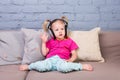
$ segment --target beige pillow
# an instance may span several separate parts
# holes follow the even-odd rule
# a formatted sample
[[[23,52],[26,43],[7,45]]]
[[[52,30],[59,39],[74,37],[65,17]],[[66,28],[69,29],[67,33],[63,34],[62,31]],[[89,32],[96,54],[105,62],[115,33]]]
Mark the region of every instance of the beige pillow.
[[[99,36],[98,35],[100,31],[100,28],[95,28],[89,31],[71,31],[70,33],[70,37],[76,42],[79,47],[78,51],[77,49],[78,56],[78,60],[89,61],[93,61],[104,62],[104,59],[101,54],[99,43]]]

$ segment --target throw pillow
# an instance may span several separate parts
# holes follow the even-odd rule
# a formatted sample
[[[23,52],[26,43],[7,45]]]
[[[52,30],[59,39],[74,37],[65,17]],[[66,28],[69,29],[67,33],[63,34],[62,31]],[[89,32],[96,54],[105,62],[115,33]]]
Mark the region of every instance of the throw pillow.
[[[93,61],[104,62],[104,59],[101,54],[99,43],[99,36],[100,28],[95,28],[89,31],[71,31],[70,33],[70,37],[76,42],[79,47],[78,51],[77,49],[78,56],[78,60],[89,61]]]
[[[29,64],[36,61],[41,60],[45,59],[44,58],[44,57],[41,53],[41,42],[40,35],[42,31],[43,30],[38,30],[38,31],[34,29],[30,29],[22,28],[21,30],[24,34],[25,43],[24,50],[25,51],[24,54],[22,64]]]
[[[21,31],[15,31],[11,30],[9,31],[5,30],[1,30],[0,33],[0,65],[16,64],[17,64],[21,63],[23,54],[24,52],[24,47],[23,49],[24,45],[24,39],[23,35]]]

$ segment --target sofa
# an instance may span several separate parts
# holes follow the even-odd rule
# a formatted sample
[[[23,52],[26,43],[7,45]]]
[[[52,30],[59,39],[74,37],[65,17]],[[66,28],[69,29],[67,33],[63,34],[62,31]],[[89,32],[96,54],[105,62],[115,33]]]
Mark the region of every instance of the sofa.
[[[120,80],[120,44],[120,31],[103,31],[101,30],[98,36],[99,38],[99,44],[102,57],[106,60],[104,62],[92,61],[80,61],[78,62],[85,63],[90,63],[94,68],[94,70],[92,71],[75,71],[68,73],[63,73],[56,71],[43,72],[39,72],[34,70],[28,71],[20,71],[19,68],[20,64],[21,66],[22,60],[24,56],[25,50],[24,52],[25,42],[24,35],[22,31],[20,30],[0,30],[0,66],[0,80]],[[18,57],[17,57],[17,61],[12,57],[13,56],[20,56]],[[9,45],[9,49],[8,47],[4,47],[5,45]],[[8,52],[10,54],[5,54],[6,51],[6,53]],[[18,52],[19,50],[19,55],[18,55],[17,51]],[[9,44],[7,43],[8,41],[9,43]],[[2,49],[5,48],[7,49]],[[11,36],[13,37],[10,37]]]

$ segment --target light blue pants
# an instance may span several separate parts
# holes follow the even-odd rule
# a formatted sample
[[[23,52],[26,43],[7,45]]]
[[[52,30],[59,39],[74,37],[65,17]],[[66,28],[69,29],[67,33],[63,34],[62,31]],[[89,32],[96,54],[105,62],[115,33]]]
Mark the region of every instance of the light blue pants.
[[[82,70],[82,65],[79,63],[66,62],[66,61],[62,59],[58,56],[57,55],[50,58],[46,58],[48,59],[42,61],[38,61],[34,63],[31,63],[29,66],[29,70],[36,70],[40,72],[51,71],[52,70],[56,70],[62,72],[67,72],[79,70]]]

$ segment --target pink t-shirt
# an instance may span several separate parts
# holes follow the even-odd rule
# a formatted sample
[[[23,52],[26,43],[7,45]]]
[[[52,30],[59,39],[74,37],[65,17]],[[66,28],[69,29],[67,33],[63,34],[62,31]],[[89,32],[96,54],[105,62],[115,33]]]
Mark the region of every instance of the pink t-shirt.
[[[49,49],[49,53],[47,54],[46,58],[49,58],[55,55],[58,55],[60,58],[65,59],[69,59],[70,57],[71,51],[77,49],[78,47],[76,43],[70,38],[62,40],[55,40],[57,39],[54,40],[53,38],[49,40],[46,44],[47,48]]]

